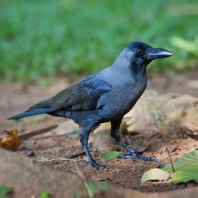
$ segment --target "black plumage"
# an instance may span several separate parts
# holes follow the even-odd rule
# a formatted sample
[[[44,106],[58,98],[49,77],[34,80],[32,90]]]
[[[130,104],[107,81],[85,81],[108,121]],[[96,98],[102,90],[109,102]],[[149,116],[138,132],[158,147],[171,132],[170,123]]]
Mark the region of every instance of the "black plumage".
[[[97,164],[91,155],[88,149],[88,140],[90,132],[101,123],[111,121],[111,137],[126,149],[127,153],[118,157],[121,158],[134,158],[138,160],[153,161],[159,161],[153,157],[145,157],[140,155],[120,140],[119,129],[123,116],[129,111],[131,110],[146,88],[147,84],[146,69],[147,65],[153,60],[155,59],[168,57],[172,55],[169,51],[158,48],[154,48],[142,42],[133,42],[128,45],[121,53],[111,67],[109,67],[93,75],[78,83],[67,88],[50,99],[40,102],[32,106],[25,112],[14,116],[8,119],[19,119],[24,117],[46,113],[50,115],[73,119],[83,130],[81,141],[82,146],[88,158],[87,164],[91,165],[94,169],[103,168],[107,168],[110,166]]]

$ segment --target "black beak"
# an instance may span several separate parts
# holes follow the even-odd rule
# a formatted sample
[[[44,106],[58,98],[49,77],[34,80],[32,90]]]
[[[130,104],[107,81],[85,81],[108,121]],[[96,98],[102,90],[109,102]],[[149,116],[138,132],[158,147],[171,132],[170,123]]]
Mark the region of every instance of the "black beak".
[[[157,59],[164,58],[172,56],[172,54],[168,51],[164,49],[158,48],[149,48],[147,51],[146,55],[146,59],[148,60],[152,60]]]

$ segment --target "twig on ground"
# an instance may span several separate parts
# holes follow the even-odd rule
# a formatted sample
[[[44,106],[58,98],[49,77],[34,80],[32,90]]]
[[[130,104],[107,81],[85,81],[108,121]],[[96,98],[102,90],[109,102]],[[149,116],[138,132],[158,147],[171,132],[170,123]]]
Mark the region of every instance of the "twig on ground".
[[[52,126],[45,128],[29,132],[28,133],[19,135],[19,137],[21,140],[25,140],[36,135],[39,135],[50,131],[56,128],[57,128],[58,125],[52,125]]]
[[[85,155],[85,152],[83,150],[82,152],[70,155],[66,156],[66,158],[70,159],[84,155]]]
[[[170,162],[172,169],[173,172],[175,172],[175,171],[172,160],[170,153],[170,150],[166,144],[165,146],[166,150],[168,154]]]
[[[80,169],[79,168],[76,162],[75,161],[75,166],[78,174],[83,181],[84,183],[85,188],[86,188],[90,198],[93,197],[93,194],[89,187],[87,183],[87,181],[84,175]]]
[[[59,137],[66,136],[66,134],[63,134],[59,135],[52,135],[39,137],[35,137],[34,140],[37,140],[50,138]]]
[[[57,158],[51,159],[45,161],[33,158],[33,160],[37,161],[46,162],[59,160],[60,161],[74,161],[74,162],[78,161],[82,161],[84,159],[79,159],[75,160],[75,159],[61,158]]]

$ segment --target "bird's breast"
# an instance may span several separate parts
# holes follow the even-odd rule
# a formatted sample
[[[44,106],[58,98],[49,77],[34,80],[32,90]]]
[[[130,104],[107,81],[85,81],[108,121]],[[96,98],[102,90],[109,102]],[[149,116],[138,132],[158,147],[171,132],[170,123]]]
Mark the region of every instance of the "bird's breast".
[[[97,106],[102,106],[102,108],[106,111],[110,112],[116,116],[122,116],[132,109],[133,107],[144,91],[146,87],[146,82],[144,83],[140,83],[130,84],[119,86],[119,83],[118,85],[114,85],[112,90],[109,92],[102,95],[98,102]]]

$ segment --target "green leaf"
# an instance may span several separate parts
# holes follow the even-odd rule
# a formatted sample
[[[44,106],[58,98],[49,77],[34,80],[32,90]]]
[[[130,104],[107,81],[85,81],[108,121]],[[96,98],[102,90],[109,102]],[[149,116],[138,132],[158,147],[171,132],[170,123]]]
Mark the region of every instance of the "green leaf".
[[[104,181],[103,181],[99,183],[99,186],[98,191],[101,190],[107,190],[106,182]]]
[[[198,182],[198,150],[192,149],[191,151],[183,156],[175,162],[174,161],[173,166],[175,170],[175,172],[173,173],[173,177],[171,181],[171,182],[176,184],[177,183],[186,182],[194,180],[196,182]],[[168,172],[172,171],[171,165],[169,164],[167,164],[163,169],[163,170]]]
[[[107,159],[105,160],[114,159],[120,154],[120,152],[112,151],[111,152],[107,152],[102,154],[102,158]]]
[[[178,171],[174,172],[173,177],[171,181],[172,183],[176,184],[178,183],[191,181],[193,180],[198,183],[198,169],[194,169],[196,170],[190,170]]]
[[[173,45],[183,50],[190,52],[196,52],[196,44],[192,41],[182,39],[184,38],[177,37],[173,37],[170,39]]]
[[[53,158],[51,157],[43,157],[43,155],[40,159],[40,161],[48,161]]]
[[[41,198],[49,198],[49,193],[48,192],[45,192],[41,193],[42,194],[38,197]]]
[[[170,173],[168,173],[160,169],[156,168],[152,169],[148,171],[145,173],[144,174],[141,179],[141,182],[142,184],[146,182],[146,181],[153,180],[168,180],[169,176],[170,178]]]
[[[10,187],[4,187],[2,184],[0,187],[0,198],[2,197],[6,197],[3,195],[5,195],[12,191],[12,188]]]
[[[173,166],[176,172],[177,171],[182,170],[182,171],[185,170],[193,170],[197,169],[198,172],[198,150],[192,149],[191,151],[183,156],[175,162],[173,162]],[[172,171],[171,164],[167,164],[164,168],[161,169],[168,172]]]
[[[79,198],[78,194],[76,193],[75,193],[73,198]]]
[[[94,195],[97,191],[93,183],[89,180],[88,179],[87,183],[91,192],[92,192]]]

